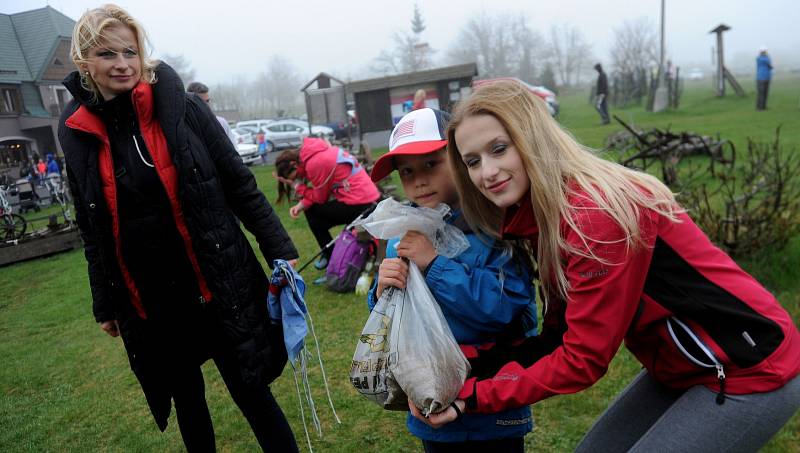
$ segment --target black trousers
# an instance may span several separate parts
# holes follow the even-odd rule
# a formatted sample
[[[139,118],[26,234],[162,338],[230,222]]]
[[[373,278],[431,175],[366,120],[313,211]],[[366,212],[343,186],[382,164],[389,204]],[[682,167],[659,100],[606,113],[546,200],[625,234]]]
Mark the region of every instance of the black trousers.
[[[268,386],[253,387],[243,382],[233,350],[229,349],[214,354],[213,359],[233,399],[249,423],[260,446],[266,452],[297,452],[298,450],[293,433],[281,409],[275,400]],[[175,364],[170,382],[179,428],[188,453],[216,451],[214,430],[206,400],[203,375],[200,366]]]
[[[305,211],[305,215],[309,226],[321,250],[334,239],[328,230],[334,226],[349,224],[363,212],[374,204],[372,203],[349,205],[335,200],[320,204],[315,204]],[[326,259],[330,257],[334,247],[330,247],[322,254]]]
[[[767,100],[770,80],[757,80],[757,99],[756,110],[765,110],[767,107]]]
[[[147,321],[150,343],[149,349],[172,396],[179,429],[188,453],[203,452],[215,452],[215,434],[205,395],[205,385],[201,367],[209,358],[213,360],[233,400],[247,420],[259,444],[264,451],[285,452],[297,452],[297,446],[289,424],[267,385],[252,385],[244,382],[241,371],[241,365],[234,347],[222,335],[217,312],[212,304],[201,305],[194,297],[189,298],[176,296],[182,284],[175,288],[166,284],[161,287],[170,299],[162,299],[159,304],[150,304],[148,314],[152,316]]]
[[[422,441],[425,453],[520,453],[524,453],[524,437],[512,438],[479,441],[455,442],[444,442]]]

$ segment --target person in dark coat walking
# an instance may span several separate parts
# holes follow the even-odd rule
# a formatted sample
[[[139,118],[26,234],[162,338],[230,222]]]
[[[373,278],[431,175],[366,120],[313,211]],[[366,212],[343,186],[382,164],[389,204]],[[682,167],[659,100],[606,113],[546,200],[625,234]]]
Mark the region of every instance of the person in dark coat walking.
[[[131,367],[139,381],[158,427],[164,431],[174,401],[179,428],[188,451],[215,451],[215,437],[206,401],[201,364],[212,358],[234,400],[247,419],[263,450],[297,451],[295,439],[285,417],[267,385],[281,373],[287,359],[280,328],[269,324],[266,303],[269,281],[245,235],[237,225],[237,217],[255,237],[268,264],[279,258],[296,262],[299,253],[205,101],[185,93],[180,78],[171,67],[146,57],[145,33],[137,21],[116,5],[107,5],[85,12],[73,31],[71,56],[78,69],[63,81],[74,97],[60,117],[59,132],[85,252],[96,320],[111,337],[122,336]]]
[[[597,63],[594,67],[598,74],[596,89],[595,106],[601,117],[601,121],[604,126],[610,122],[607,103],[608,89],[608,83],[606,74],[603,70],[601,64]]]

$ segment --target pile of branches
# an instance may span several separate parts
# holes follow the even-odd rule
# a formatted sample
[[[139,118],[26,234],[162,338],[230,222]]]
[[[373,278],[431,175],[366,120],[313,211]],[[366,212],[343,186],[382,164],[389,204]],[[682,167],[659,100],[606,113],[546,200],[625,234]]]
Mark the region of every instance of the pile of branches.
[[[780,126],[772,143],[758,143],[748,139],[748,148],[737,163],[729,168],[709,166],[706,179],[690,175],[687,181],[706,181],[701,183],[690,183],[679,189],[678,201],[689,210],[691,216],[713,242],[725,249],[732,256],[740,257],[751,255],[767,247],[783,248],[791,238],[800,233],[800,173],[800,158],[795,149],[786,149],[780,145]]]
[[[783,248],[794,235],[800,234],[800,157],[795,149],[787,149],[780,144],[780,127],[776,130],[774,142],[759,143],[749,139],[746,151],[737,157],[733,144],[719,138],[715,140],[684,132],[676,134],[655,129],[645,132],[635,130],[617,118],[627,132],[614,134],[607,141],[608,148],[621,151],[620,163],[631,168],[646,170],[658,162],[661,166],[662,180],[676,193],[679,203],[686,208],[693,219],[713,242],[735,257],[749,256],[767,247]],[[691,155],[700,155],[706,158],[683,159]]]
[[[732,142],[706,136],[702,136],[689,132],[674,133],[667,130],[663,131],[657,128],[646,131],[640,131],[621,120],[618,116],[614,115],[615,120],[623,126],[626,130],[609,137],[606,141],[606,148],[616,150],[620,152],[619,163],[627,167],[646,171],[655,164],[660,164],[663,182],[672,188],[679,184],[677,168],[682,159],[687,156],[700,155],[708,156],[712,161],[729,167],[735,160],[735,147]]]

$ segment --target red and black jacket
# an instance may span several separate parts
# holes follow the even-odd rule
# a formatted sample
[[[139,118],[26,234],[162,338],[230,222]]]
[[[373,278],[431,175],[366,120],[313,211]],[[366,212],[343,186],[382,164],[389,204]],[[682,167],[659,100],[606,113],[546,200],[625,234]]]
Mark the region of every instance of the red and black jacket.
[[[206,302],[211,302],[213,297],[198,264],[179,200],[177,175],[164,134],[153,113],[153,89],[150,84],[140,83],[131,91],[132,102],[138,117],[139,130],[144,141],[143,145],[148,151],[167,196],[177,230],[183,243],[199,286],[199,292]],[[142,303],[137,286],[129,271],[122,252],[120,228],[120,214],[118,206],[117,187],[115,179],[115,167],[112,157],[111,146],[106,126],[101,118],[85,106],[81,107],[65,121],[67,127],[97,137],[100,144],[97,150],[99,173],[104,200],[111,219],[111,226],[114,238],[116,259],[132,303],[139,317],[146,319],[147,315]]]
[[[576,193],[569,202],[579,205],[575,212],[575,220],[589,240],[587,245],[562,221],[564,238],[575,247],[587,249],[610,264],[572,254],[564,256],[563,266],[570,285],[566,302],[555,300],[545,316],[543,335],[512,344],[488,345],[483,348],[464,348],[474,366],[476,375],[467,381],[459,397],[466,400],[471,411],[490,412],[533,403],[553,395],[575,393],[590,386],[604,375],[622,341],[656,380],[677,390],[703,384],[720,393],[743,394],[775,390],[800,373],[800,335],[791,317],[772,295],[711,242],[686,214],[679,215],[680,222],[674,222],[651,211],[643,210],[639,222],[645,246],[628,251],[621,230],[615,222],[590,202],[584,193]],[[509,210],[503,230],[504,235],[527,238],[536,247],[539,232],[529,200]]]

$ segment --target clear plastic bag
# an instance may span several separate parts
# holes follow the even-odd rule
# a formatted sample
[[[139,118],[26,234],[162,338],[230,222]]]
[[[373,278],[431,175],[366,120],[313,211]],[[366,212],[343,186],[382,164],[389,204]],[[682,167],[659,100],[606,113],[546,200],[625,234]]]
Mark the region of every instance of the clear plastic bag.
[[[431,242],[439,255],[452,258],[466,251],[469,247],[469,243],[462,231],[444,221],[450,210],[447,205],[441,204],[435,209],[424,207],[416,207],[405,205],[390,198],[380,202],[373,212],[367,217],[351,224],[365,229],[374,237],[381,239],[389,239],[403,236],[407,231],[414,230],[425,234]]]
[[[394,378],[389,365],[397,360],[397,347],[392,348],[391,338],[396,338],[396,329],[400,324],[393,322],[395,313],[404,301],[404,291],[394,288],[387,288],[382,294],[373,309],[360,335],[353,358],[350,374],[351,382],[358,392],[385,409],[392,410],[408,410],[407,397]]]
[[[469,373],[470,366],[458,345],[437,303],[430,292],[418,267],[413,262],[409,264],[409,273],[406,287],[404,300],[395,310],[394,318],[397,328],[391,331],[398,336],[389,339],[396,343],[397,359],[389,363],[389,369],[397,383],[405,392],[418,409],[425,415],[442,411],[455,400]]]
[[[386,409],[406,410],[408,397],[423,414],[440,412],[455,400],[469,372],[469,364],[460,349],[440,309],[417,266],[411,262],[405,290],[389,287],[381,294],[362,331],[353,359],[350,375],[351,381],[358,391]],[[402,235],[409,230],[420,231],[431,239],[439,254],[452,257],[463,252],[469,245],[462,231],[445,223],[443,218],[450,209],[441,204],[438,210],[405,206],[393,200],[385,200],[360,224],[375,237],[386,239]]]

